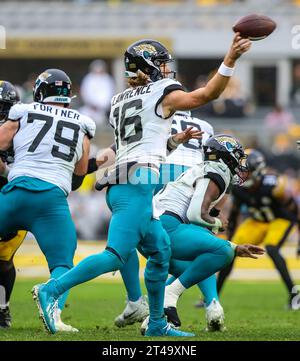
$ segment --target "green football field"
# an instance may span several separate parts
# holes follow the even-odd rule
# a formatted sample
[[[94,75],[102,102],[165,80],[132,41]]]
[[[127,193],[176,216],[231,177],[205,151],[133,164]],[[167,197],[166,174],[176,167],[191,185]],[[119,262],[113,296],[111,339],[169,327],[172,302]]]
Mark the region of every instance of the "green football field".
[[[178,309],[181,316],[183,325],[182,329],[196,333],[196,340],[300,340],[300,311],[285,311],[286,293],[282,284],[278,282],[250,282],[230,281],[226,286],[221,300],[225,310],[227,331],[220,333],[204,333],[205,322],[204,311],[194,308],[194,304],[198,296],[198,292],[196,288],[190,290],[180,299]],[[101,281],[89,282],[72,290],[68,300],[68,305],[64,312],[64,321],[80,329],[78,334],[68,334],[50,335],[45,332],[39,319],[36,307],[31,297],[30,289],[38,281],[32,280],[17,280],[11,303],[11,307],[13,318],[13,327],[9,330],[0,330],[0,340],[146,340],[139,334],[139,325],[134,325],[121,329],[114,326],[113,321],[116,315],[122,311],[125,304],[125,292],[123,287],[119,282]]]

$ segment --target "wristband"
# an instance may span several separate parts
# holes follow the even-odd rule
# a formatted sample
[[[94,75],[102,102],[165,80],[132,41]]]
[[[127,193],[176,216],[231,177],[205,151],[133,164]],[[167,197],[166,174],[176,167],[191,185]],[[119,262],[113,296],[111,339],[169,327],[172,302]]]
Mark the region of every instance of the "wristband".
[[[168,140],[167,145],[169,149],[173,150],[177,148],[180,143],[178,143],[174,140],[172,136],[168,138]]]
[[[212,228],[212,232],[216,234],[218,233],[220,228],[222,228],[222,223],[220,219],[218,218],[213,218],[215,219],[215,223],[211,226],[213,226]]]
[[[237,245],[235,243],[228,241],[231,247],[234,251],[236,251]]]
[[[230,77],[233,76],[234,70],[236,68],[232,68],[225,65],[223,61],[218,70],[218,72],[219,74],[226,77]]]

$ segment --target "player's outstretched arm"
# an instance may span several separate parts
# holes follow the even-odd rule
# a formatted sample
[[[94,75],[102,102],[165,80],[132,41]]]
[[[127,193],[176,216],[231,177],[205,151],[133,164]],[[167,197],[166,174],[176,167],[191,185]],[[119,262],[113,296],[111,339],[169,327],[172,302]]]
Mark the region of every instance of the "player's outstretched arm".
[[[239,33],[236,33],[230,48],[223,61],[223,62],[218,71],[209,81],[205,87],[197,89],[189,93],[181,90],[173,91],[165,97],[162,103],[164,114],[171,114],[178,110],[190,110],[201,106],[219,97],[220,95],[226,87],[233,73],[234,67],[237,60],[241,55],[250,49],[251,45],[251,41],[248,39],[242,38]]]
[[[185,130],[169,137],[167,145],[167,149],[171,152],[171,151],[176,149],[179,145],[187,142],[192,139],[201,139],[203,134],[204,134],[204,131],[200,131],[199,129],[196,129],[191,126],[192,127],[189,127]]]
[[[7,120],[0,128],[0,150],[6,150],[10,148],[11,147],[13,138],[18,130],[19,126],[19,122],[17,121],[13,121]]]
[[[235,249],[235,252],[237,256],[242,257],[246,257],[255,259],[259,258],[255,255],[262,255],[265,253],[264,249],[258,246],[252,245],[237,245]]]

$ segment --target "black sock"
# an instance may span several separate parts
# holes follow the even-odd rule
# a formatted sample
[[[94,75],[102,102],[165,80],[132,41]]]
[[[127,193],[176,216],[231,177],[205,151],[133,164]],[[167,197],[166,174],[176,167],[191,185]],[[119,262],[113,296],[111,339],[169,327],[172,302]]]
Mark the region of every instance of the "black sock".
[[[266,246],[266,250],[268,254],[272,260],[276,268],[280,274],[282,279],[284,282],[287,288],[290,295],[294,286],[294,285],[287,267],[285,259],[283,258],[279,252],[279,248],[275,246]]]
[[[234,263],[234,259],[230,264],[221,270],[218,275],[217,282],[217,291],[219,295],[220,293],[220,292],[227,277],[228,277],[232,270]]]
[[[13,260],[9,260],[11,261],[0,261],[0,285],[4,287],[5,291],[5,303],[8,303],[14,286],[16,275],[16,271],[14,265]]]

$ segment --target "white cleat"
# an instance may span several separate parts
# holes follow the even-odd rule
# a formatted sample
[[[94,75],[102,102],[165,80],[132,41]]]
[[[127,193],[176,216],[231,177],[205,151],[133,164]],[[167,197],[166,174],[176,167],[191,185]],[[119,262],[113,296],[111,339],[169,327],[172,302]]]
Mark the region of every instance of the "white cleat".
[[[58,333],[59,332],[70,332],[74,333],[79,332],[79,330],[75,328],[70,325],[65,324],[61,319],[61,311],[59,308],[56,312],[55,317],[55,327]]]
[[[149,308],[148,303],[145,296],[141,296],[136,302],[128,301],[124,310],[119,316],[117,316],[114,322],[116,326],[120,328],[129,325],[131,325],[137,322],[143,322],[145,319],[149,314]]]
[[[149,321],[149,316],[147,316],[144,320],[141,325],[140,330],[142,336],[145,336],[146,331],[148,327]]]
[[[224,315],[224,311],[220,303],[215,299],[213,299],[211,303],[206,308],[206,316],[207,326],[206,331],[212,332],[217,331],[225,331],[226,327],[225,328],[224,321],[225,317]]]

